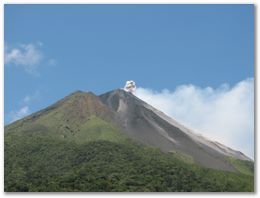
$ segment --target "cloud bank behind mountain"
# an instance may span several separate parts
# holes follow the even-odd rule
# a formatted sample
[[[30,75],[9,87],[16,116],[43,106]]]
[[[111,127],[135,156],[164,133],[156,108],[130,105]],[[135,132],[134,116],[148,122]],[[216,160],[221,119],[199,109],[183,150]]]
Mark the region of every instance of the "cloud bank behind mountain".
[[[208,87],[202,88],[191,84],[178,86],[173,92],[167,89],[159,91],[140,87],[136,89],[135,95],[170,116],[174,118],[188,127],[194,129],[199,133],[213,140],[217,141],[237,150],[241,151],[253,159],[254,157],[254,82],[253,78],[249,78],[238,83],[232,87],[227,84],[223,84],[217,88]]]

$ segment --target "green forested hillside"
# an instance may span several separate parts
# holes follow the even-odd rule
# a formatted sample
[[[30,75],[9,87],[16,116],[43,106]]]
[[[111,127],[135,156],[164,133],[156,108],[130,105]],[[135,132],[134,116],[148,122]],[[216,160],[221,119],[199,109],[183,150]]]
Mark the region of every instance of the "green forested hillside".
[[[179,157],[172,154],[163,154],[159,150],[139,145],[127,139],[122,143],[105,140],[98,140],[81,143],[51,138],[41,135],[25,135],[23,134],[9,133],[5,135],[5,191],[92,191],[179,191],[254,191],[253,178],[254,177],[240,173],[234,173],[202,168],[194,164],[182,162]]]
[[[139,144],[122,133],[121,128],[111,121],[114,114],[92,94],[84,94],[76,92],[51,106],[5,127],[4,142],[4,158],[5,192],[26,191],[63,192],[72,191],[93,192],[102,191],[114,192],[143,191],[158,191],[162,192],[185,191],[254,191],[254,167],[252,162],[229,159],[237,170],[237,172],[228,172],[204,168],[197,165],[191,156],[178,152],[163,153],[158,149]]]

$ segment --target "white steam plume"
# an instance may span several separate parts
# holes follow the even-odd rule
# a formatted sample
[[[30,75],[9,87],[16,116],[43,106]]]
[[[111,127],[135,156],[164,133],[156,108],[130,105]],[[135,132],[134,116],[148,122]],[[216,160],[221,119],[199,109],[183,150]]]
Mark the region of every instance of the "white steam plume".
[[[134,93],[136,89],[136,85],[134,81],[130,80],[128,82],[127,80],[124,88],[125,91],[129,92]]]

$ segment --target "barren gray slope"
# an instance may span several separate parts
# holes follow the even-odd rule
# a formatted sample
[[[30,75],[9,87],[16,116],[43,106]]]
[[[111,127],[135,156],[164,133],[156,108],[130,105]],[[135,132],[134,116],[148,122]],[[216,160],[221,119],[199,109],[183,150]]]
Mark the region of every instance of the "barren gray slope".
[[[224,155],[236,158],[236,159],[245,160],[250,160],[251,162],[251,159],[243,154],[242,152],[234,150],[218,142],[214,141],[212,141],[201,135],[197,133],[193,132],[193,130],[186,127],[178,122],[172,118],[166,115],[162,112],[158,110],[147,104],[144,104],[145,107],[152,110],[155,113],[163,119],[167,121],[171,124],[183,131],[183,132],[187,134],[195,141],[202,146],[206,146],[211,148],[223,154]]]
[[[248,158],[239,152],[228,148],[218,143],[210,141],[203,137],[197,135],[174,120],[154,108],[128,92],[119,89],[107,93],[100,96],[101,100],[114,111],[117,112],[116,122],[121,125],[126,133],[131,137],[136,140],[147,145],[160,148],[163,152],[178,151],[184,153],[193,157],[195,161],[205,167],[223,170],[235,171],[234,167],[225,159],[228,155],[240,159],[248,160]]]

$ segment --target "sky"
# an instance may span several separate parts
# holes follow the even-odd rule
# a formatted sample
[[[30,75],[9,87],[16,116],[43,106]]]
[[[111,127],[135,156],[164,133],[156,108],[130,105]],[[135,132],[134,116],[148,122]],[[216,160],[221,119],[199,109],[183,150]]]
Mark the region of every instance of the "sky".
[[[134,80],[138,88],[136,95],[152,104],[169,115],[190,126],[197,129],[205,135],[216,139],[253,157],[254,109],[254,5],[249,5],[5,5],[4,10],[4,85],[5,125],[46,107],[76,90],[89,91],[99,94],[115,89],[123,87],[126,80]],[[221,128],[228,128],[216,135]],[[237,139],[232,140],[235,135]]]

